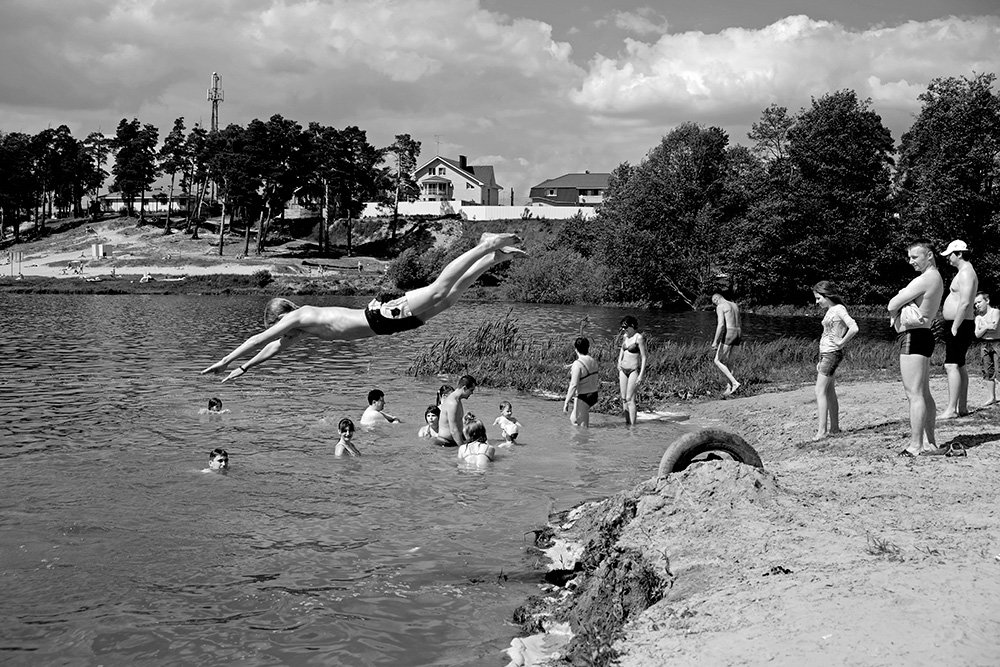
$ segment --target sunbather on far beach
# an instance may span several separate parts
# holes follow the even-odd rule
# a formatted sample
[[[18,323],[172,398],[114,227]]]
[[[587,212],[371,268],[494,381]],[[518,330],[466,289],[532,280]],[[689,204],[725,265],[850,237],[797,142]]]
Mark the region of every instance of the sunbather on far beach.
[[[303,333],[332,341],[349,341],[380,335],[388,335],[416,328],[456,303],[464,291],[492,267],[509,259],[514,255],[527,253],[512,245],[520,240],[515,234],[484,233],[478,244],[448,264],[432,284],[407,292],[402,297],[394,298],[384,295],[376,298],[364,309],[300,306],[286,299],[273,298],[265,308],[265,331],[251,337],[222,359],[203,370],[201,374],[220,372],[236,359],[258,348],[263,348],[248,361],[229,373],[224,382],[235,378],[293,345]]]

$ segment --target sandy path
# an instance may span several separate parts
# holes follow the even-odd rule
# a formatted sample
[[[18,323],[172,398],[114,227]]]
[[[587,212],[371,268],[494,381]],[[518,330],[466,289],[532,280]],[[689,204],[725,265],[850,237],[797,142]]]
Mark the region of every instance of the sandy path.
[[[898,382],[848,384],[840,388],[843,435],[815,444],[809,442],[816,421],[811,386],[790,392],[706,403],[692,408],[692,422],[738,432],[759,450],[768,472],[761,474],[736,464],[708,463],[668,477],[620,540],[648,554],[665,554],[676,580],[664,598],[627,626],[626,639],[618,644],[623,665],[849,664],[864,665],[933,664],[1000,665],[1000,409],[983,409],[964,419],[939,423],[939,444],[959,437],[970,446],[967,458],[924,457],[911,461],[894,456],[908,438],[905,396]],[[986,401],[982,380],[973,377],[969,403],[979,405]],[[943,377],[935,377],[931,387],[940,407],[948,393]]]

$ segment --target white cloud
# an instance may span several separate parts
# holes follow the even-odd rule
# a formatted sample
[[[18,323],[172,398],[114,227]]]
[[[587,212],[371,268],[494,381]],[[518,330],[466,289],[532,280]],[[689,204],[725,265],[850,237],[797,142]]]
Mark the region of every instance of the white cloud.
[[[952,17],[922,23],[908,22],[896,27],[851,31],[836,23],[813,20],[805,16],[790,16],[758,30],[732,28],[713,34],[694,32],[666,35],[651,43],[628,39],[623,53],[614,59],[598,55],[591,63],[588,74],[571,98],[584,109],[609,119],[661,118],[666,114],[675,119],[710,123],[752,113],[776,101],[793,109],[808,105],[811,97],[846,88],[855,89],[861,98],[871,97],[877,110],[897,114],[916,112],[920,108],[916,97],[935,76],[969,75],[974,71],[1000,71],[1000,20],[995,17],[965,18]]]
[[[634,12],[622,11],[614,13],[613,20],[615,26],[623,30],[642,36],[667,33],[669,25],[667,19],[648,7],[639,7]]]

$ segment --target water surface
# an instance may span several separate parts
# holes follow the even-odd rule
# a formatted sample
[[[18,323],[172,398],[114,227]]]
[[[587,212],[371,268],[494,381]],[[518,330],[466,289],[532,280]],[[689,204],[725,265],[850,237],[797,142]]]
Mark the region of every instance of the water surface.
[[[338,344],[311,341],[225,386],[198,371],[257,331],[264,297],[0,295],[0,318],[4,339],[0,394],[0,584],[0,660],[9,664],[80,664],[429,665],[504,664],[501,653],[517,630],[509,622],[513,609],[536,591],[540,570],[525,550],[526,532],[544,523],[550,511],[610,494],[653,475],[664,446],[683,431],[676,425],[652,422],[628,431],[617,419],[598,417],[589,432],[571,428],[557,403],[496,390],[479,390],[466,405],[491,425],[500,399],[509,399],[525,427],[520,444],[483,472],[460,468],[452,450],[435,449],[414,437],[441,378],[405,378],[408,359],[416,349],[498,311],[496,304],[462,304],[413,333]],[[373,386],[387,392],[387,408],[407,423],[358,433],[359,459],[332,457],[336,423],[343,415],[358,419]],[[513,306],[531,335],[574,335],[582,315],[612,332],[622,311]],[[201,472],[213,447],[227,448],[233,465],[228,476]],[[216,395],[231,412],[215,419],[198,413]]]

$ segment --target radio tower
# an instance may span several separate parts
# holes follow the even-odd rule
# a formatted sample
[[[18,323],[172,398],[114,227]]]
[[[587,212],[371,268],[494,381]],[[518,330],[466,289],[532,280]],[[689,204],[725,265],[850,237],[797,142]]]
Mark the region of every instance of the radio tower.
[[[218,131],[219,111],[219,105],[224,99],[224,93],[220,86],[221,82],[221,76],[214,71],[211,76],[211,86],[207,92],[207,99],[212,103],[211,128],[212,133]]]

